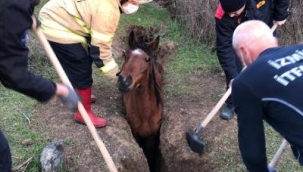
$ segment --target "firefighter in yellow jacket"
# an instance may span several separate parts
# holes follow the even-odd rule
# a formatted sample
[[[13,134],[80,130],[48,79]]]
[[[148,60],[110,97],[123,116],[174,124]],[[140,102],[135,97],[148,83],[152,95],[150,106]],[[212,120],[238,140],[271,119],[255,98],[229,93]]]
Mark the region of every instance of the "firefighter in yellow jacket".
[[[51,0],[46,3],[40,11],[39,15],[39,19],[41,22],[41,27],[48,40],[71,82],[73,86],[81,96],[83,104],[95,127],[103,127],[107,125],[107,121],[93,113],[91,109],[91,93],[93,80],[92,77],[92,62],[94,62],[104,75],[108,79],[114,83],[116,82],[116,74],[120,70],[112,55],[112,43],[114,35],[118,25],[121,13],[130,14],[136,12],[141,4],[149,2],[152,0]],[[74,117],[77,122],[84,123],[83,119],[79,112],[77,112]]]

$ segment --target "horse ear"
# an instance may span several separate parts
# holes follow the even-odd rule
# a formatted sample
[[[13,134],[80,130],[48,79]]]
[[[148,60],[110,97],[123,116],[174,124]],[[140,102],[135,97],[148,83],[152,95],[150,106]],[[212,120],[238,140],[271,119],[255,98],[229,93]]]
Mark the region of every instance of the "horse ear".
[[[137,42],[137,38],[133,30],[132,30],[129,35],[128,43],[130,47],[136,43]]]
[[[158,35],[157,38],[151,42],[149,44],[149,48],[154,51],[157,49],[159,44],[160,38]]]

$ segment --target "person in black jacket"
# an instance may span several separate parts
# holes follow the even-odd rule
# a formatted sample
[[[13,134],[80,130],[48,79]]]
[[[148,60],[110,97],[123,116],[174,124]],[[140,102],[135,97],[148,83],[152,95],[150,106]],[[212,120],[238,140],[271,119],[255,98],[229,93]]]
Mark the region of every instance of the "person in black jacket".
[[[216,30],[216,38],[217,56],[221,66],[225,74],[226,80],[226,87],[228,88],[231,80],[239,74],[242,69],[242,64],[238,59],[232,47],[232,35],[236,27],[241,23],[248,20],[256,19],[261,20],[268,24],[268,26],[272,26],[274,22],[280,25],[284,24],[288,15],[289,0],[274,0],[276,1],[268,0],[220,0],[220,4],[218,6],[215,14]],[[226,104],[222,110],[220,117],[225,120],[231,119],[234,114],[233,109],[233,105],[232,98],[230,97],[226,100]]]
[[[38,4],[40,0],[28,0],[24,1],[14,0],[1,0],[0,4],[0,79],[1,83],[7,88],[11,89],[35,99],[41,102],[47,102],[55,95],[59,96],[65,105],[74,111],[76,111],[79,98],[74,90],[63,84],[59,84],[32,73],[28,71],[28,63],[27,59],[29,50],[26,46],[27,34],[27,30],[31,28],[33,23],[32,16],[34,10],[34,6]],[[0,129],[0,172],[10,172],[12,164],[9,145],[2,131]]]
[[[294,45],[279,47],[277,41],[269,27],[263,22],[259,20],[252,20],[243,23],[237,27],[232,38],[235,51],[238,56],[247,67],[232,81],[232,95],[238,122],[238,136],[239,146],[243,161],[250,172],[268,172],[265,141],[263,119],[289,142],[296,159],[297,159],[302,167],[303,163],[303,105],[302,101],[303,93],[303,44]],[[275,171],[272,167],[270,171]]]

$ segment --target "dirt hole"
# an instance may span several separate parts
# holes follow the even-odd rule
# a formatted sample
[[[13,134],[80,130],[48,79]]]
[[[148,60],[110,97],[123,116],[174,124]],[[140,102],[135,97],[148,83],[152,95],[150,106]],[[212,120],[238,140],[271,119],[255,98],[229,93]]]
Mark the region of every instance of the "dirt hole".
[[[160,127],[159,130],[156,134],[149,136],[145,138],[139,138],[135,136],[134,137],[138,144],[142,149],[143,151],[149,166],[150,172],[162,172],[163,170],[162,166],[164,165],[160,148]],[[160,36],[160,40],[162,35],[164,35],[166,30],[165,26],[161,25],[156,26],[147,28],[145,28],[141,26],[137,26],[133,25],[135,26],[131,26],[126,29],[126,36],[122,39],[124,39],[123,42],[127,42],[128,44],[128,38],[129,34],[133,31],[137,37],[139,41],[146,42],[150,42],[156,38],[158,36]],[[163,43],[161,43],[156,51],[156,56],[159,61],[163,66],[164,67],[171,59],[169,58],[171,55],[176,53],[176,44],[170,41]],[[127,44],[125,48],[126,51],[129,48]]]

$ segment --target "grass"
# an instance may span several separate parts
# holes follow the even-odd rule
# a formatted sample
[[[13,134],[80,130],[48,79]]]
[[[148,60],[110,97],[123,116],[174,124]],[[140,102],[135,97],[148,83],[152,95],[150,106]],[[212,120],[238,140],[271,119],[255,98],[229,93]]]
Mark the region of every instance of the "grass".
[[[125,28],[129,25],[140,25],[146,27],[158,25],[166,25],[166,32],[161,37],[161,42],[169,40],[177,43],[178,47],[178,55],[166,68],[166,77],[169,82],[175,85],[171,87],[169,86],[165,87],[165,91],[173,94],[182,95],[188,93],[189,88],[178,83],[184,78],[191,76],[198,76],[203,74],[201,72],[211,72],[220,70],[216,56],[210,52],[206,46],[195,41],[188,36],[186,30],[182,30],[178,22],[171,20],[168,13],[164,9],[147,4],[141,7],[139,11],[133,15],[122,15],[117,35],[125,35]],[[25,171],[28,172],[34,172],[39,171],[39,155],[43,148],[49,140],[45,135],[46,132],[39,128],[33,129],[36,125],[36,121],[32,117],[37,102],[25,96],[5,88],[1,85],[0,90],[0,118],[1,118],[0,125],[9,141],[11,147],[13,159],[13,164],[17,165],[32,157],[33,159]],[[29,46],[33,54],[30,60],[30,69],[35,72],[52,79],[58,79],[56,74],[53,68],[46,59],[45,54],[38,45],[37,40],[33,39]],[[281,138],[267,125],[266,130],[267,147],[269,160],[278,148],[281,142]],[[277,167],[282,171],[287,171],[298,172],[302,170],[294,160],[293,156],[288,149]],[[224,164],[224,159],[228,158],[230,163],[224,169],[229,172],[243,171],[243,163],[234,157],[219,157],[213,161],[220,160],[219,164]],[[28,146],[24,146],[21,144],[24,139],[32,139],[35,144]],[[36,10],[38,10],[47,1],[44,0]]]
[[[178,83],[180,82],[180,78],[185,78],[190,75],[201,75],[201,69],[204,69],[203,72],[207,72],[220,71],[219,63],[215,55],[211,53],[207,46],[204,45],[189,37],[188,32],[182,28],[178,22],[171,19],[167,11],[160,7],[156,7],[156,8],[152,5],[148,4],[142,6],[136,14],[132,15],[122,15],[122,19],[120,23],[118,33],[125,36],[125,28],[132,23],[140,26],[147,27],[163,25],[166,26],[166,32],[161,35],[161,42],[170,41],[177,43],[178,49],[178,56],[169,64],[165,67],[166,77],[166,82],[176,83],[174,87],[168,87],[170,86],[164,88],[166,92],[173,92],[176,94],[187,94],[191,89],[184,85]],[[174,74],[178,73],[178,75]]]
[[[5,89],[2,85],[0,88],[0,102],[2,106],[0,106],[0,116],[1,120],[0,122],[1,130],[3,131],[7,138],[11,147],[13,164],[14,166],[20,164],[33,156],[33,159],[27,168],[31,171],[36,171],[39,164],[39,154],[47,141],[43,136],[44,135],[42,129],[35,131],[31,128],[35,126],[36,124],[35,120],[32,117],[36,103],[37,102],[21,94],[15,92],[11,90]],[[32,145],[28,146],[23,145],[22,142],[26,139],[31,139],[34,143]]]

